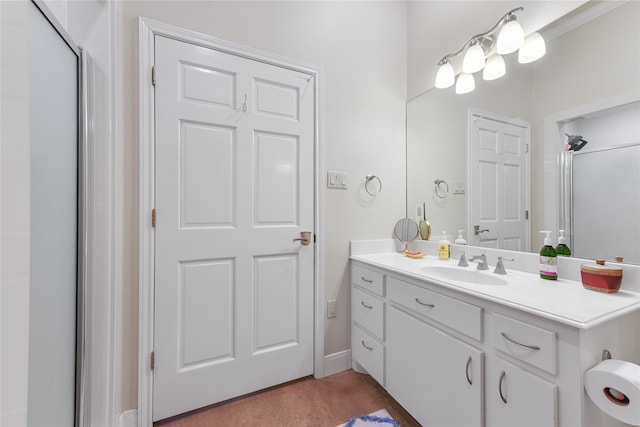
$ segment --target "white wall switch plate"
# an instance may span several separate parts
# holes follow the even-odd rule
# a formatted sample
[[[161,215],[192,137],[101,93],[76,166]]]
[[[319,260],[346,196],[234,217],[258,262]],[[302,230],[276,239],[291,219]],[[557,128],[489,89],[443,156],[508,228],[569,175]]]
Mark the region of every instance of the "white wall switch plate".
[[[327,171],[327,188],[342,189],[347,189],[347,173],[331,171]]]
[[[453,181],[453,189],[454,194],[465,194],[466,192],[466,185],[465,181]]]
[[[327,318],[331,318],[336,317],[336,300],[328,300],[327,303]]]

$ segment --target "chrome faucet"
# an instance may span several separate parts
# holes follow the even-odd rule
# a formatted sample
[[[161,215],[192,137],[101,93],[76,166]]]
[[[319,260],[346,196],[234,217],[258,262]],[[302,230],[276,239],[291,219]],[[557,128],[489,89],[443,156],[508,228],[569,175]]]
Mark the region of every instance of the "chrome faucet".
[[[506,275],[507,273],[504,267],[503,262],[504,261],[514,261],[514,259],[513,258],[509,259],[504,258],[501,256],[499,256],[498,259],[494,272],[496,274]]]
[[[469,258],[469,261],[474,262],[472,261],[479,260],[481,261],[479,263],[478,261],[477,269],[480,270],[488,270],[488,265],[485,252],[484,251],[479,255],[473,256]]]
[[[465,251],[461,251],[461,254],[457,266],[464,267],[468,267],[469,265],[466,258]],[[452,252],[454,252],[453,250]],[[455,252],[457,252],[456,250]]]

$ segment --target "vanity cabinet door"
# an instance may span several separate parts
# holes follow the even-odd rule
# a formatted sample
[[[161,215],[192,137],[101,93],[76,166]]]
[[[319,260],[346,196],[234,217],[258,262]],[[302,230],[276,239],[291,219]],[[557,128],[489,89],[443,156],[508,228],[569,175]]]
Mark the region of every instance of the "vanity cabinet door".
[[[483,418],[482,403],[483,377],[482,373],[483,353],[477,349],[393,307],[387,309],[386,387],[390,394],[424,426],[481,426]]]
[[[538,377],[497,357],[488,357],[485,374],[486,388],[485,396],[486,406],[486,425],[492,427],[528,427],[550,427],[557,426],[557,386]]]

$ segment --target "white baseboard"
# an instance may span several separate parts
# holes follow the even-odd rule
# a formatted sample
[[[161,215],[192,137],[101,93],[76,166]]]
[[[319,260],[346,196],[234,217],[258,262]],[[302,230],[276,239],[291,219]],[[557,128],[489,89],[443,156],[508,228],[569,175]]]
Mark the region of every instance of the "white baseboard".
[[[351,369],[351,350],[347,350],[335,353],[328,355],[324,357],[324,376],[328,376]]]
[[[120,414],[118,423],[118,427],[138,427],[138,416],[137,409],[131,409],[133,410],[128,410]]]

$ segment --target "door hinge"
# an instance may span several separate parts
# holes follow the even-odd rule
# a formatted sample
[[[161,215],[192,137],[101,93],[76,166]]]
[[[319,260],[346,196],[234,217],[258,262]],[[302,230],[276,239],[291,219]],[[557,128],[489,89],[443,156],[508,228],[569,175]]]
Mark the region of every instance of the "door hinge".
[[[529,212],[527,209],[525,212],[525,219],[528,220],[529,218]]]
[[[529,151],[529,144],[525,144],[525,153],[528,153]]]
[[[154,208],[152,209],[151,218],[151,224],[154,229],[156,226],[156,209]]]
[[[156,84],[156,69],[155,64],[153,67],[152,65],[151,75],[152,85],[155,86]]]
[[[152,351],[150,357],[150,366],[151,370],[154,370],[155,366],[155,353],[156,352]]]
[[[316,234],[314,234],[313,237],[313,242],[316,243],[317,242],[316,238]]]

